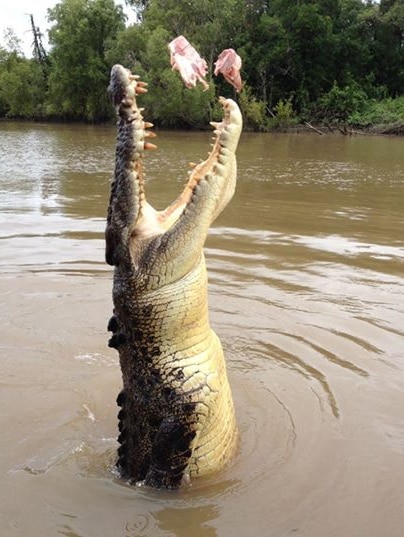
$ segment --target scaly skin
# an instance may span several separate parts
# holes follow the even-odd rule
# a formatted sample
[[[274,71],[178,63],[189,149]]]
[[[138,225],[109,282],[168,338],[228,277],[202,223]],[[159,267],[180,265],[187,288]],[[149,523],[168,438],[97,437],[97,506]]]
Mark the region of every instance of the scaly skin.
[[[214,124],[216,136],[212,151],[206,160],[195,167],[183,191],[174,203],[163,211],[157,212],[146,202],[142,163],[143,151],[156,147],[145,140],[152,135],[136,104],[136,96],[146,92],[146,85],[119,64],[112,68],[109,90],[118,115],[118,130],[114,178],[112,182],[106,229],[106,261],[115,267],[113,289],[114,314],[107,327],[113,334],[108,344],[118,349],[124,387],[116,400],[121,409],[118,415],[120,433],[117,465],[124,479],[159,488],[178,488],[185,478],[209,474],[223,468],[233,456],[237,445],[237,431],[232,398],[221,343],[209,326],[207,297],[207,277],[203,249],[209,226],[233,196],[236,180],[236,164],[235,153],[242,126],[241,114],[235,102],[220,98],[224,113],[223,122]]]

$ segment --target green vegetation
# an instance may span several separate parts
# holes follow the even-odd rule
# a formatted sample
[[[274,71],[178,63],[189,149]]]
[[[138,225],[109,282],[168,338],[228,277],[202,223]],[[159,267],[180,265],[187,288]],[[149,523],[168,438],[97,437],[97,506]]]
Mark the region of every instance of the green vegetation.
[[[376,124],[404,125],[404,0],[220,0],[126,0],[137,14],[137,24],[126,27],[124,11],[111,0],[62,0],[48,12],[50,49],[46,55],[46,64],[35,52],[32,59],[25,58],[21,52],[17,36],[10,29],[0,47],[0,117],[34,119],[80,120],[96,122],[111,119],[113,112],[106,95],[110,68],[116,62],[122,63],[143,76],[153,90],[144,99],[148,117],[160,126],[189,128],[204,126],[217,115],[217,94],[238,98],[247,126],[256,130],[283,129],[304,121],[356,128],[369,128]],[[190,91],[185,88],[178,74],[171,70],[167,43],[180,34],[185,35],[208,62],[210,89],[204,93],[202,86]],[[221,77],[212,79],[213,63],[222,49],[234,47],[242,58],[245,87],[239,96]]]
[[[349,117],[347,123],[350,127],[365,129],[378,133],[391,134],[404,134],[404,96],[394,98],[388,98],[380,101],[372,100],[366,102],[361,111],[354,111]]]

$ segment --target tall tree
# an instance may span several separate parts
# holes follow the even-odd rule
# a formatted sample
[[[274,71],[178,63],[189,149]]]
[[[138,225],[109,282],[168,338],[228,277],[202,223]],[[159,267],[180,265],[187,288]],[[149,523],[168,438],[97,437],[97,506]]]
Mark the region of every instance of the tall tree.
[[[213,64],[219,54],[224,48],[235,47],[242,33],[243,23],[242,9],[244,2],[240,0],[176,0],[155,0],[147,2],[132,1],[132,5],[141,10],[141,23],[127,29],[119,35],[117,41],[110,50],[107,56],[115,61],[125,60],[141,74],[145,73],[147,81],[152,85],[154,91],[144,98],[144,102],[153,121],[163,125],[199,126],[204,125],[211,119],[215,109],[214,88],[222,83],[220,79],[211,82],[211,90],[204,92],[200,86],[191,92],[184,87],[177,73],[172,72],[169,60],[168,42],[182,33],[195,46],[200,54],[207,60],[211,73],[213,69]],[[223,93],[234,92],[223,84]]]
[[[142,23],[150,32],[161,26],[167,30],[171,39],[182,34],[197,47],[199,52],[204,56],[211,65],[217,54],[225,48],[232,47],[238,42],[240,35],[244,33],[245,15],[247,2],[243,0],[193,0],[128,0],[127,3],[133,6],[137,15],[141,17]]]
[[[389,89],[390,93],[394,96],[402,94],[404,85],[404,0],[381,0],[380,5],[380,13],[376,33],[375,59],[378,66],[378,73],[377,82],[385,84]]]
[[[8,51],[4,48],[0,47],[0,116],[24,118],[32,119],[44,116],[43,103],[45,84],[42,69],[36,60],[25,58],[22,54],[18,40],[13,31],[7,31],[8,43]]]
[[[85,118],[89,121],[96,121],[103,120],[110,116],[111,108],[107,98],[105,89],[108,83],[110,67],[106,61],[105,54],[108,43],[116,38],[118,32],[124,28],[125,16],[121,6],[116,6],[113,0],[63,0],[52,9],[48,10],[49,21],[55,23],[49,32],[49,41],[53,48],[50,57],[52,65],[49,81],[49,113],[73,119]]]

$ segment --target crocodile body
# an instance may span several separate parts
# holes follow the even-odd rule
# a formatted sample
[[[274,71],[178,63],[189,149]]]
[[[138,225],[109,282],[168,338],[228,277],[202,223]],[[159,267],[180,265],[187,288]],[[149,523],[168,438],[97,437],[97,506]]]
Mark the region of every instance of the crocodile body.
[[[175,202],[163,211],[156,211],[146,202],[142,158],[145,150],[156,147],[147,140],[154,134],[147,130],[151,125],[144,121],[136,100],[146,89],[146,85],[119,64],[112,68],[109,91],[118,116],[118,129],[114,177],[112,181],[106,228],[106,261],[114,267],[113,295],[114,313],[107,328],[113,333],[108,345],[118,349],[124,387],[116,399],[120,409],[118,416],[120,433],[117,465],[123,478],[157,488],[178,488],[185,479],[209,474],[223,468],[233,457],[237,444],[237,429],[231,392],[227,377],[225,361],[220,341],[208,324],[207,277],[203,248],[209,226],[233,196],[236,180],[236,166],[235,153],[242,126],[241,113],[233,100],[220,99],[223,110],[223,121],[213,124],[216,134],[212,150],[207,159],[194,167],[187,184]]]

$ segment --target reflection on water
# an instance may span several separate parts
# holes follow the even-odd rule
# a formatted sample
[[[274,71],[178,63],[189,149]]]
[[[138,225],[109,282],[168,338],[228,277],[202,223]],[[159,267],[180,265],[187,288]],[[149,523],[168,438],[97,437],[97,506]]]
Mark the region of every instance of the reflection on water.
[[[175,494],[125,486],[114,474],[117,424],[115,398],[121,384],[117,356],[106,347],[106,324],[111,312],[111,270],[104,262],[104,221],[114,157],[115,128],[0,123],[3,151],[0,155],[0,215],[2,319],[0,401],[1,450],[0,535],[81,536],[270,536],[401,537],[404,520],[401,503],[404,472],[404,360],[404,238],[404,140],[372,137],[243,134],[240,147],[238,188],[234,199],[212,229],[206,247],[210,281],[211,320],[225,347],[242,440],[235,462],[223,474],[202,480]],[[147,157],[148,194],[159,209],[175,197],[184,181],[188,162],[205,156],[209,143],[208,133],[159,133],[160,150]]]

